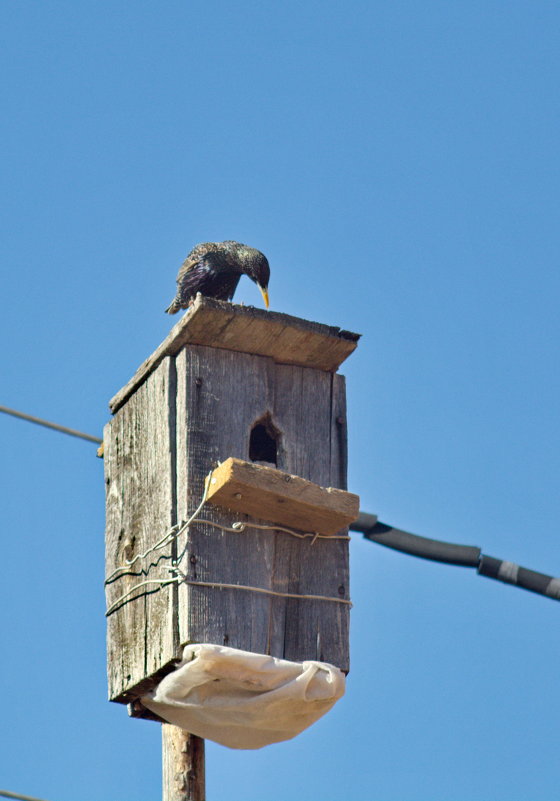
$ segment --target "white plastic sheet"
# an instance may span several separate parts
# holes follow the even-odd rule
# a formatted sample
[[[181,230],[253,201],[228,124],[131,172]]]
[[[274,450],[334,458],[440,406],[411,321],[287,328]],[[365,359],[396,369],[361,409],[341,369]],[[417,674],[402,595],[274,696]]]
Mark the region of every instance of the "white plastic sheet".
[[[297,663],[268,656],[210,644],[185,646],[182,661],[172,673],[166,676],[154,690],[141,698],[142,704],[170,723],[199,736],[236,749],[256,749],[275,742],[291,739],[324,715],[345,692],[345,676],[338,668],[322,662],[312,661]]]

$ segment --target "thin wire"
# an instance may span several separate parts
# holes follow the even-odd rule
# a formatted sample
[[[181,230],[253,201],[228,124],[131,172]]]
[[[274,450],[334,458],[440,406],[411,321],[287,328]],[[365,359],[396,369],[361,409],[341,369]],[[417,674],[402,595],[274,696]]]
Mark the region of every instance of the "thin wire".
[[[120,604],[123,601],[137,590],[149,584],[158,584],[162,588],[167,585],[181,581],[177,578],[170,579],[158,579],[146,580],[134,586],[118,598],[110,605],[105,614],[107,618]]]
[[[44,801],[44,800],[29,796],[15,793],[5,790],[0,790],[0,796],[3,797],[13,799],[18,799],[21,801]]]
[[[104,441],[99,438],[58,424],[47,421],[43,419],[14,410],[4,406],[0,406],[0,412],[49,428],[76,437],[99,444],[100,444]]]
[[[242,585],[218,582],[211,582],[191,580],[181,575],[181,581],[187,584],[196,586],[229,589],[236,589],[248,591],[270,595],[278,597],[305,600],[319,600],[340,603],[352,606],[352,602],[350,600],[328,596],[309,594],[300,594],[283,592],[246,585]],[[176,570],[176,568],[170,568],[170,570]]]
[[[231,527],[227,527],[209,520],[203,519],[196,519],[195,523],[201,523],[214,526],[224,531],[234,533],[241,533],[247,528],[251,528],[263,530],[273,530],[287,533],[295,537],[302,539],[310,538],[314,541],[317,539],[326,539],[350,540],[350,537],[346,535],[331,535],[312,532],[300,533],[287,528],[276,525],[268,525],[237,521]]]
[[[283,532],[300,539],[312,538],[312,545],[317,539],[338,540],[350,541],[350,537],[346,535],[327,535],[313,532],[301,533],[280,526],[259,524],[236,521],[230,526],[225,526],[213,521],[196,517],[205,503],[209,485],[208,477],[205,482],[205,489],[201,502],[196,510],[186,522],[174,526],[153,546],[117,568],[105,580],[106,585],[112,582],[119,573],[125,573],[137,560],[145,558],[151,553],[164,547],[171,541],[178,538],[190,525],[201,523],[215,527],[228,533],[243,533],[248,527],[260,530],[271,530]],[[186,545],[175,564],[180,564],[188,548]]]
[[[201,518],[193,519],[191,516],[191,523],[196,524],[200,523],[212,526],[228,533],[242,533],[248,528],[252,528],[262,530],[272,530],[287,533],[297,538],[303,539],[312,538],[311,546],[318,539],[336,539],[349,541],[350,537],[346,535],[326,535],[315,532],[301,533],[276,525],[268,525],[237,521],[233,523],[231,527],[222,525],[213,521]],[[180,564],[188,550],[188,542],[181,553],[175,561],[176,566]]]
[[[137,555],[131,560],[126,560],[126,563],[116,568],[114,572],[109,575],[105,581],[105,584],[109,584],[118,573],[124,571],[128,571],[131,566],[138,560],[144,558],[151,553],[164,547],[170,541],[181,533],[184,527],[179,530],[175,536],[174,531],[178,528],[175,526],[163,536],[156,544],[143,553]]]
[[[203,496],[198,506],[186,522],[174,526],[153,546],[117,568],[105,579],[105,586],[120,577],[118,573],[126,572],[136,561],[165,546],[193,524],[200,523],[212,526],[229,533],[241,533],[248,528],[277,531],[289,534],[301,539],[312,538],[311,546],[318,538],[350,540],[347,535],[327,535],[309,532],[301,533],[280,526],[251,523],[236,521],[230,526],[225,526],[210,520],[196,518],[205,504],[210,484],[211,471],[205,479]],[[317,600],[334,602],[352,605],[349,600],[327,596],[287,593],[245,585],[230,584],[219,582],[207,582],[191,580],[178,568],[188,549],[188,542],[168,571],[175,573],[177,577],[169,580],[161,579],[148,579],[135,585],[111,603],[105,614],[109,616],[120,604],[142,587],[153,584],[159,584],[161,588],[175,582],[182,582],[196,586],[204,586],[228,589],[240,589],[285,598]]]
[[[359,519],[349,526],[351,530],[361,532],[369,540],[411,555],[451,564],[458,564],[471,567],[477,567],[478,573],[494,579],[503,580],[499,576],[483,572],[482,568],[483,558],[487,561],[493,558],[481,554],[480,549],[467,546],[460,546],[420,537],[394,528],[378,522],[377,516],[361,512]],[[559,580],[522,567],[522,578],[517,580],[514,585],[560,601]],[[103,439],[0,405],[0,412],[43,426],[62,433],[102,445]],[[285,532],[300,538],[313,537],[312,544],[319,538],[326,537],[333,539],[351,539],[343,536],[314,534],[306,533],[302,534],[280,527],[270,527],[235,523],[233,528],[224,527],[211,521],[199,520],[199,522],[213,525],[225,531],[236,532],[243,531],[246,527],[259,528],[268,528]],[[124,573],[135,561],[164,546],[169,541],[179,536],[189,524],[188,520],[176,534],[176,526],[144,554],[137,556],[126,565],[118,568],[106,579],[106,585],[119,573]],[[414,547],[407,547],[396,537],[391,536],[392,531],[402,539],[403,534],[412,542],[418,544]],[[380,534],[389,536],[377,537],[376,527],[381,527]],[[449,556],[450,549],[459,556]],[[102,456],[102,448],[98,448],[98,456]],[[432,550],[425,549],[427,543]],[[181,560],[187,549],[183,549]],[[471,552],[477,552],[473,558]],[[0,796],[6,791],[0,791]]]
[[[136,556],[131,560],[126,560],[126,564],[118,567],[105,579],[105,584],[109,584],[116,576],[120,572],[125,572],[138,560],[144,558],[154,551],[162,548],[174,539],[177,539],[192,523],[196,518],[205,503],[208,492],[210,474],[205,478],[204,490],[201,502],[195,511],[186,522],[173,526],[155,545],[148,549],[143,553]]]

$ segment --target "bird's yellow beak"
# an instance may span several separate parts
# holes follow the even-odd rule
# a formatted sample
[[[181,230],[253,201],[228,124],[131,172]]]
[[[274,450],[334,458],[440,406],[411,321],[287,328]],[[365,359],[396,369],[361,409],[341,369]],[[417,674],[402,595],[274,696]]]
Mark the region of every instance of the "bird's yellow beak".
[[[269,307],[269,297],[267,288],[263,288],[262,286],[258,286],[262,294],[266,308],[268,309]]]

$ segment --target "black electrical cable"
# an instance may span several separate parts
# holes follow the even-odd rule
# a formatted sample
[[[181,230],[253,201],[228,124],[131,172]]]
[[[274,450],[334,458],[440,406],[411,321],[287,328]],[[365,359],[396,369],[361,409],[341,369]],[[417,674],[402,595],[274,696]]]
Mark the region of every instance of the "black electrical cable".
[[[536,572],[507,561],[494,558],[481,553],[481,549],[476,546],[459,545],[422,537],[393,527],[380,522],[376,516],[368,513],[360,512],[358,519],[350,525],[350,530],[362,533],[366,539],[404,553],[433,561],[460,566],[477,568],[478,574],[540,594],[555,600],[560,600],[560,579]]]
[[[519,587],[551,598],[555,600],[560,600],[560,579],[536,572],[507,561],[497,559],[483,554],[476,571],[481,575],[514,585]]]
[[[377,516],[366,512],[360,512],[358,519],[350,525],[350,530],[360,532],[370,541],[410,555],[429,560],[460,566],[476,568],[479,574],[502,582],[511,584],[556,600],[560,600],[560,579],[521,567],[516,564],[482,554],[481,549],[476,546],[460,545],[422,537],[393,527],[380,522]],[[0,405],[1,412],[77,437],[101,444],[100,438],[5,407]],[[97,455],[101,455],[100,448]]]
[[[376,516],[364,513],[360,513],[358,520],[350,526],[351,530],[360,531],[367,539],[390,548],[425,559],[463,566],[474,567],[478,566],[481,554],[481,549],[475,546],[459,545],[426,538],[392,527],[378,521]]]
[[[99,444],[103,442],[101,438],[55,423],[0,405],[0,412],[55,430],[59,432],[63,433]]]

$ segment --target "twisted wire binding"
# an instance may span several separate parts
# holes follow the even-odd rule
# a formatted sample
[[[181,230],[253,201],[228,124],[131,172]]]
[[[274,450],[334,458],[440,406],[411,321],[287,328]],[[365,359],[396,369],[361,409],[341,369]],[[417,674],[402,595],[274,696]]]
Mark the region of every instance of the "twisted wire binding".
[[[117,576],[118,572],[126,572],[137,561],[146,557],[151,553],[164,547],[174,539],[177,539],[194,521],[204,505],[207,497],[211,472],[205,479],[204,492],[200,504],[188,520],[180,524],[175,524],[156,544],[152,546],[143,553],[136,555],[132,560],[126,560],[125,564],[118,567],[105,579],[105,585],[111,583]]]
[[[312,538],[312,545],[318,539],[337,540],[350,540],[349,535],[327,535],[314,532],[298,532],[276,525],[270,525],[251,523],[239,521],[233,523],[231,527],[224,526],[215,522],[203,519],[198,519],[194,522],[208,524],[227,532],[238,533],[242,533],[246,528],[250,528],[266,530],[268,529],[287,533],[297,538],[303,539]]]
[[[109,606],[105,614],[107,618],[128,596],[133,594],[137,590],[145,586],[152,584],[159,584],[159,589],[182,580],[177,578],[167,579],[148,579],[136,585],[118,598]]]
[[[197,516],[206,502],[212,471],[205,479],[203,496],[198,506],[188,519],[180,524],[176,524],[156,543],[145,551],[116,568],[105,580],[106,586],[126,574],[133,564],[154,552],[163,548],[177,538],[193,524],[202,524],[209,525],[228,533],[243,533],[246,529],[269,530],[283,532],[300,539],[311,538],[311,546],[319,539],[336,540],[350,540],[349,535],[326,535],[315,532],[297,532],[281,526],[251,523],[236,521],[229,527]],[[335,597],[307,594],[287,593],[253,586],[191,580],[178,568],[188,549],[188,542],[181,553],[175,560],[169,571],[176,574],[174,578],[147,579],[137,584],[112,602],[105,613],[107,617],[130,596],[138,590],[148,585],[159,584],[160,588],[176,583],[184,583],[195,586],[229,589],[238,589],[280,597],[298,599],[320,600],[352,605],[350,600]]]

